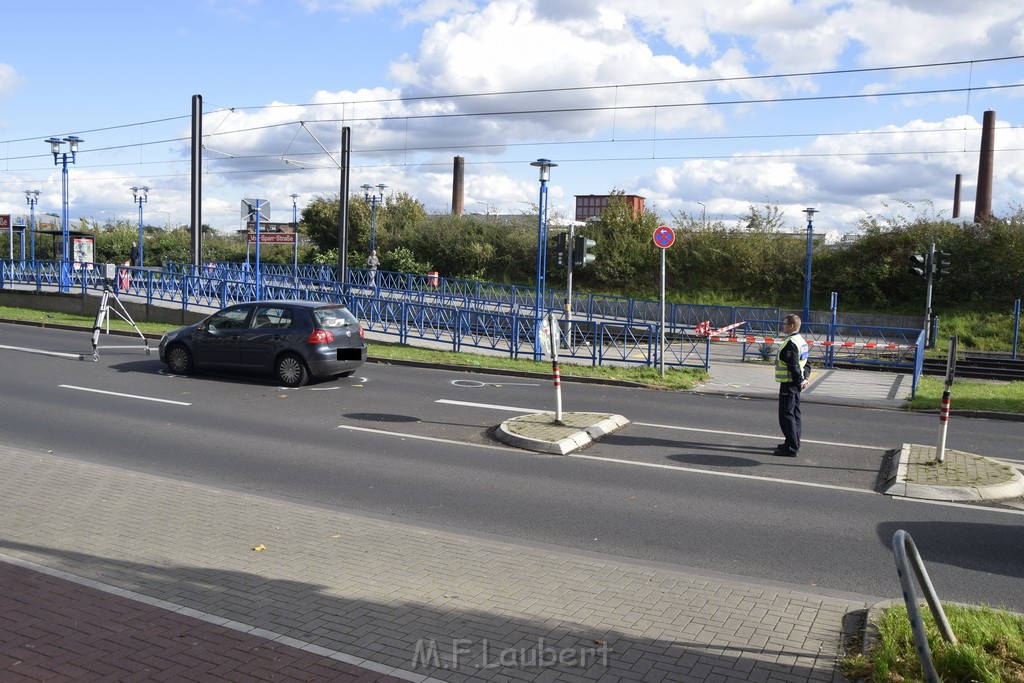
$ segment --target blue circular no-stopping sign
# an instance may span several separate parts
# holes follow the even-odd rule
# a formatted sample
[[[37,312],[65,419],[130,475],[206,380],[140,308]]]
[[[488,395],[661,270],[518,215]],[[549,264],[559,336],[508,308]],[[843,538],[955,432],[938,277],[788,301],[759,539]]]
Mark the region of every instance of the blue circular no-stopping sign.
[[[664,225],[660,225],[653,233],[653,239],[655,246],[664,249],[669,248],[674,243],[675,237],[674,229]]]

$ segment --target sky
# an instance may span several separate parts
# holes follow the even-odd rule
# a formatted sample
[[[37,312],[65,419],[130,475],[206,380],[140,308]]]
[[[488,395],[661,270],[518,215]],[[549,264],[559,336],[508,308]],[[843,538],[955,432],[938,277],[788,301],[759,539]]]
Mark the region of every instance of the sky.
[[[667,225],[686,215],[734,226],[750,206],[776,205],[794,230],[805,225],[804,207],[816,207],[815,229],[854,232],[864,217],[952,217],[955,177],[961,175],[961,217],[973,218],[983,112],[996,112],[993,212],[1006,217],[1020,206],[1024,166],[1024,5],[1003,0],[748,0],[744,2],[637,0],[198,0],[154,1],[0,0],[6,29],[0,50],[0,214],[27,215],[26,190],[39,190],[38,214],[61,211],[61,172],[44,139],[77,135],[84,140],[68,172],[71,221],[139,221],[131,187],[150,187],[143,211],[146,225],[185,225],[190,219],[191,100],[201,94],[203,107],[202,222],[225,232],[240,229],[242,199],[269,201],[267,220],[285,222],[314,198],[337,196],[342,128],[351,130],[350,187],[385,185],[384,194],[407,193],[435,213],[451,211],[454,157],[465,159],[464,202],[466,213],[536,213],[541,185],[534,160],[554,161],[547,188],[551,221],[574,216],[575,196],[619,191],[642,196]]]

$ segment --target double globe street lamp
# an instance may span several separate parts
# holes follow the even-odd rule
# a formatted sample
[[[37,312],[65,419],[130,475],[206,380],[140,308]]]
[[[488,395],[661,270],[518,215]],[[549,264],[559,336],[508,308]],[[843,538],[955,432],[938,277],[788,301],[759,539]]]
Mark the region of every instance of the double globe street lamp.
[[[27,203],[30,209],[30,249],[31,259],[34,263],[36,259],[35,238],[36,234],[35,215],[35,209],[38,203],[38,199],[40,194],[40,190],[24,190],[26,197]]]
[[[804,325],[809,324],[810,306],[810,299],[812,271],[813,226],[813,220],[814,214],[818,212],[815,208],[808,207],[803,211],[807,218],[806,241],[806,253],[805,272],[804,295],[802,318]]]
[[[550,176],[550,169],[559,165],[543,158],[530,164],[539,169],[540,182],[540,190],[538,210],[538,231],[536,289],[535,294],[535,333],[534,360],[541,360],[543,355],[541,343],[541,332],[544,309],[543,303],[546,298],[545,286],[547,242],[548,184]]]
[[[371,202],[371,217],[369,250],[371,255],[375,252],[375,239],[376,225],[377,207],[378,203],[383,202],[384,192],[386,188],[386,184],[379,184],[375,186],[379,191],[379,195],[371,184],[365,184],[360,187],[364,190],[364,199]]]
[[[62,209],[61,220],[62,242],[62,253],[59,278],[60,291],[67,292],[70,288],[70,255],[68,181],[68,152],[63,152],[61,148],[64,143],[68,143],[71,163],[75,164],[79,144],[85,140],[77,136],[71,135],[62,139],[53,137],[46,140],[50,145],[55,165],[62,165]]]

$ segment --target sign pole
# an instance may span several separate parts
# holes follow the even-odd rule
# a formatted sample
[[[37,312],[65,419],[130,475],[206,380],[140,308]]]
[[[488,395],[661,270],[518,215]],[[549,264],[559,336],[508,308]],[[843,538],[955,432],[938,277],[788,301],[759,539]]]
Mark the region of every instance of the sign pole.
[[[570,221],[568,236],[566,253],[567,267],[567,286],[565,304],[566,333],[568,337],[568,351],[569,355],[573,355],[572,306],[573,275],[574,239],[574,225]]]
[[[675,234],[671,227],[661,225],[653,232],[653,239],[655,246],[661,250],[660,282],[660,309],[658,351],[661,378],[665,378],[665,355],[666,297],[666,250],[674,244]]]
[[[666,249],[661,249],[660,277],[660,310],[659,327],[660,331],[659,340],[659,354],[660,374],[663,379],[665,376],[665,341],[666,337],[665,332],[666,304]]]
[[[953,334],[950,339],[944,390],[942,397],[939,416],[940,424],[939,442],[936,455],[936,463],[944,463],[946,439],[950,410],[950,390],[954,380],[956,364],[957,336]]]
[[[549,341],[550,345],[552,361],[553,382],[556,393],[556,404],[555,423],[562,424],[563,419],[561,389],[559,361],[558,356],[558,348],[560,343],[559,336],[559,328],[553,312],[549,312],[548,317],[548,323],[550,339]]]
[[[255,257],[255,296],[257,300],[262,299],[261,292],[261,227],[260,223],[261,215],[261,200],[256,198],[255,207],[255,232],[256,236]]]

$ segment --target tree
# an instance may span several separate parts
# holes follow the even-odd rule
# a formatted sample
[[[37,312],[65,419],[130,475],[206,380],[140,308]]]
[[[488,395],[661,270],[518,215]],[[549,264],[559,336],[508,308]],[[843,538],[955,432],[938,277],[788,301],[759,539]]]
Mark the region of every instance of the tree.
[[[334,249],[336,254],[338,243],[338,222],[339,200],[338,194],[331,197],[317,196],[302,209],[300,226],[317,249],[324,252]]]
[[[656,284],[658,277],[658,249],[653,243],[653,234],[660,222],[658,215],[647,208],[637,216],[626,200],[624,191],[614,190],[610,194],[608,205],[597,219],[576,232],[595,241],[594,253],[597,259],[591,264],[574,272],[574,276],[580,284],[600,284],[618,290],[631,286],[639,288],[648,288]]]

